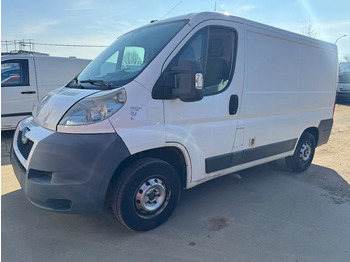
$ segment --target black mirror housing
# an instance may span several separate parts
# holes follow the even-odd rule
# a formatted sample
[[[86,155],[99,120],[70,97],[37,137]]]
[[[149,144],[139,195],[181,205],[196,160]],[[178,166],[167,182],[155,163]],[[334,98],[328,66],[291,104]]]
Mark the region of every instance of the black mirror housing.
[[[183,60],[179,66],[171,69],[171,73],[175,74],[177,85],[176,83],[176,88],[172,89],[173,96],[178,97],[181,101],[186,102],[192,102],[201,100],[204,96],[204,91],[201,87],[199,88],[195,86],[197,86],[196,79],[197,75],[202,73],[202,68],[200,63],[196,61],[192,60]]]

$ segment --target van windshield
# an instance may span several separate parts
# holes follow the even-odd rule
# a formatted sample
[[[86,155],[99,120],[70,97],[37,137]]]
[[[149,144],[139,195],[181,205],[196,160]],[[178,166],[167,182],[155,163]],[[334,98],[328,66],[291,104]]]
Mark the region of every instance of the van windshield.
[[[67,85],[67,87],[75,87],[101,89],[106,87],[113,88],[119,87],[128,83],[138,76],[141,72],[159,53],[177,33],[181,30],[188,20],[182,20],[152,25],[132,31],[120,37],[83,70],[77,78]]]

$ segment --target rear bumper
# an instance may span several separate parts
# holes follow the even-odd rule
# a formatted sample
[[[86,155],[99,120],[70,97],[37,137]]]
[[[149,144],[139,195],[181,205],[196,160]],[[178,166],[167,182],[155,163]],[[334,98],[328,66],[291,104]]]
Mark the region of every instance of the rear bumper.
[[[116,134],[67,134],[54,132],[46,133],[43,137],[39,138],[34,135],[40,133],[42,127],[35,126],[31,126],[27,136],[29,140],[33,141],[33,145],[28,156],[23,157],[23,153],[18,136],[23,125],[20,124],[17,128],[15,133],[13,145],[11,152],[11,162],[17,178],[27,198],[35,205],[48,210],[66,213],[90,213],[97,212],[102,210],[106,193],[110,180],[119,164],[130,155],[128,150],[120,137]]]
[[[331,132],[333,124],[333,118],[329,119],[323,120],[321,120],[319,125],[318,128],[319,134],[317,146],[320,146],[327,143],[329,139]]]

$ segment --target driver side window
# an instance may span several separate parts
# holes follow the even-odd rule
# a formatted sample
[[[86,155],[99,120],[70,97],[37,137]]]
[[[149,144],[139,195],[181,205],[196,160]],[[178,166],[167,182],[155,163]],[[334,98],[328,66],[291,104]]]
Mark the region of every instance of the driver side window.
[[[198,62],[201,66],[204,79],[204,86],[203,88],[205,96],[214,95],[223,91],[227,88],[232,77],[234,71],[236,47],[237,38],[237,34],[235,30],[230,28],[218,26],[211,26],[202,29],[194,35],[170,63],[167,69],[168,70],[174,67],[178,67],[183,60],[190,60]],[[166,85],[176,89],[174,78],[168,78]]]

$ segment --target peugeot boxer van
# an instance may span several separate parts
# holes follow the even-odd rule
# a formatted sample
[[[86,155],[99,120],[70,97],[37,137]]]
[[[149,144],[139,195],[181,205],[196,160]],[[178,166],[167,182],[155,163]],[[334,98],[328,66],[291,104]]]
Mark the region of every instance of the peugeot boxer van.
[[[120,37],[91,63],[74,79],[64,87],[56,90],[43,97],[33,110],[33,116],[21,121],[15,131],[11,161],[17,177],[29,201],[40,208],[63,213],[77,213],[101,211],[108,191],[113,192],[110,203],[117,219],[126,227],[138,231],[149,230],[163,223],[173,212],[179,200],[181,190],[190,188],[209,180],[240,170],[285,157],[289,168],[296,172],[303,172],[310,166],[316,147],[326,143],[331,132],[337,83],[337,49],[335,45],[225,14],[210,12],[204,12],[155,22],[132,31]]]
[[[1,130],[11,130],[15,129],[19,121],[26,117],[30,116],[33,108],[36,103],[49,92],[59,87],[63,86],[82,71],[92,60],[84,59],[58,57],[54,57],[46,55],[16,54],[9,53],[1,57]]]

